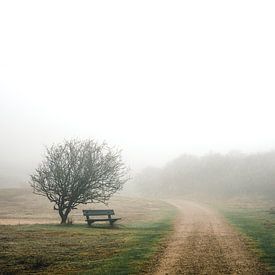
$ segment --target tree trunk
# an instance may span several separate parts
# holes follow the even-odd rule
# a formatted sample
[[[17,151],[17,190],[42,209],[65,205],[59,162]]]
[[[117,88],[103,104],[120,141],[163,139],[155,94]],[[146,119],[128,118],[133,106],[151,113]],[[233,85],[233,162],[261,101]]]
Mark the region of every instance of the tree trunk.
[[[68,215],[67,211],[65,211],[65,213],[61,210],[59,208],[59,213],[61,220],[60,224],[61,223],[62,224],[66,224],[67,219]]]
[[[71,210],[70,208],[67,208],[65,212],[63,214],[63,211],[59,210],[59,214],[61,218],[61,224],[66,224],[68,216]]]
[[[61,218],[61,224],[66,224],[67,219],[67,215],[63,214],[62,213],[62,217],[60,214]]]

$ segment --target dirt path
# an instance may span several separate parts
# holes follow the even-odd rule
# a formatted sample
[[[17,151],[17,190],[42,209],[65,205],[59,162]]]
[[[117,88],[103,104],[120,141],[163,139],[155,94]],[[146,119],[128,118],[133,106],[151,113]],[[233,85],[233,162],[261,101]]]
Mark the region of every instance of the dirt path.
[[[194,202],[176,200],[172,200],[168,202],[179,208],[180,212],[175,227],[175,232],[171,239],[155,274],[247,274],[270,274],[261,266],[253,255],[248,252],[241,238],[235,230],[221,217],[213,210]]]

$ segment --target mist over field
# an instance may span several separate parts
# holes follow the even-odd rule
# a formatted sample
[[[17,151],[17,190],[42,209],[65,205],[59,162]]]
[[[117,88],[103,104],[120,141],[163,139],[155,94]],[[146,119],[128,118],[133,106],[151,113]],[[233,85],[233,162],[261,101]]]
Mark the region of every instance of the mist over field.
[[[273,34],[274,29],[273,2],[268,1],[263,4],[257,1],[231,1],[227,3],[216,1],[193,3],[176,1],[172,4],[165,1],[140,1],[134,4],[126,1],[108,2],[108,8],[101,3],[49,2],[39,3],[35,1],[14,1],[14,5],[9,2],[2,2],[0,9],[0,180],[0,187],[27,186],[29,177],[43,157],[45,147],[72,138],[105,140],[112,146],[117,146],[123,150],[123,158],[132,171],[133,177],[148,166],[160,168],[183,154],[203,156],[212,152],[223,155],[235,149],[248,155],[275,150],[274,105],[274,85],[275,41]]]
[[[12,0],[0,2],[0,274],[155,274],[239,274],[264,275],[275,274],[275,17],[275,2],[271,0],[190,1],[144,0],[135,1]]]
[[[232,152],[224,155],[216,153],[209,154],[199,157],[191,155],[183,155],[169,162],[162,168],[149,167],[145,169],[136,176],[134,180],[137,190],[140,194],[163,197],[168,196],[189,196],[194,197],[204,195],[214,198],[218,198],[259,196],[273,198],[275,194],[275,151],[270,152],[253,154],[244,154],[237,152]]]

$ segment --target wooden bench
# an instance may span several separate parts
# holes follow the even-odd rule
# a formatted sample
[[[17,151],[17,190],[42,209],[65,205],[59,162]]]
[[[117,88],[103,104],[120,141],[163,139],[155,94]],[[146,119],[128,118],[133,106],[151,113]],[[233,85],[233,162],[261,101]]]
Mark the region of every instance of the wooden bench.
[[[93,223],[95,222],[104,221],[109,221],[110,225],[112,226],[116,221],[122,219],[120,218],[113,218],[110,216],[115,215],[114,210],[110,209],[108,210],[83,210],[83,215],[86,216],[86,220],[89,226]],[[108,218],[91,218],[89,217],[93,217],[97,216],[108,216]]]

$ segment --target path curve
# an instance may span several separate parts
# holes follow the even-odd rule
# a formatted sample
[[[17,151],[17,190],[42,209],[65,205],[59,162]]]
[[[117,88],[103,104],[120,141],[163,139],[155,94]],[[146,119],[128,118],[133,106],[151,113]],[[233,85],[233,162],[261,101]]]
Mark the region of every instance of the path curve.
[[[252,275],[257,274],[270,274],[247,249],[240,235],[215,211],[207,207],[197,203],[189,201],[177,200],[169,200],[168,202],[179,209],[179,213],[175,225],[175,231],[170,240],[158,267],[155,274],[216,274],[248,274]]]

